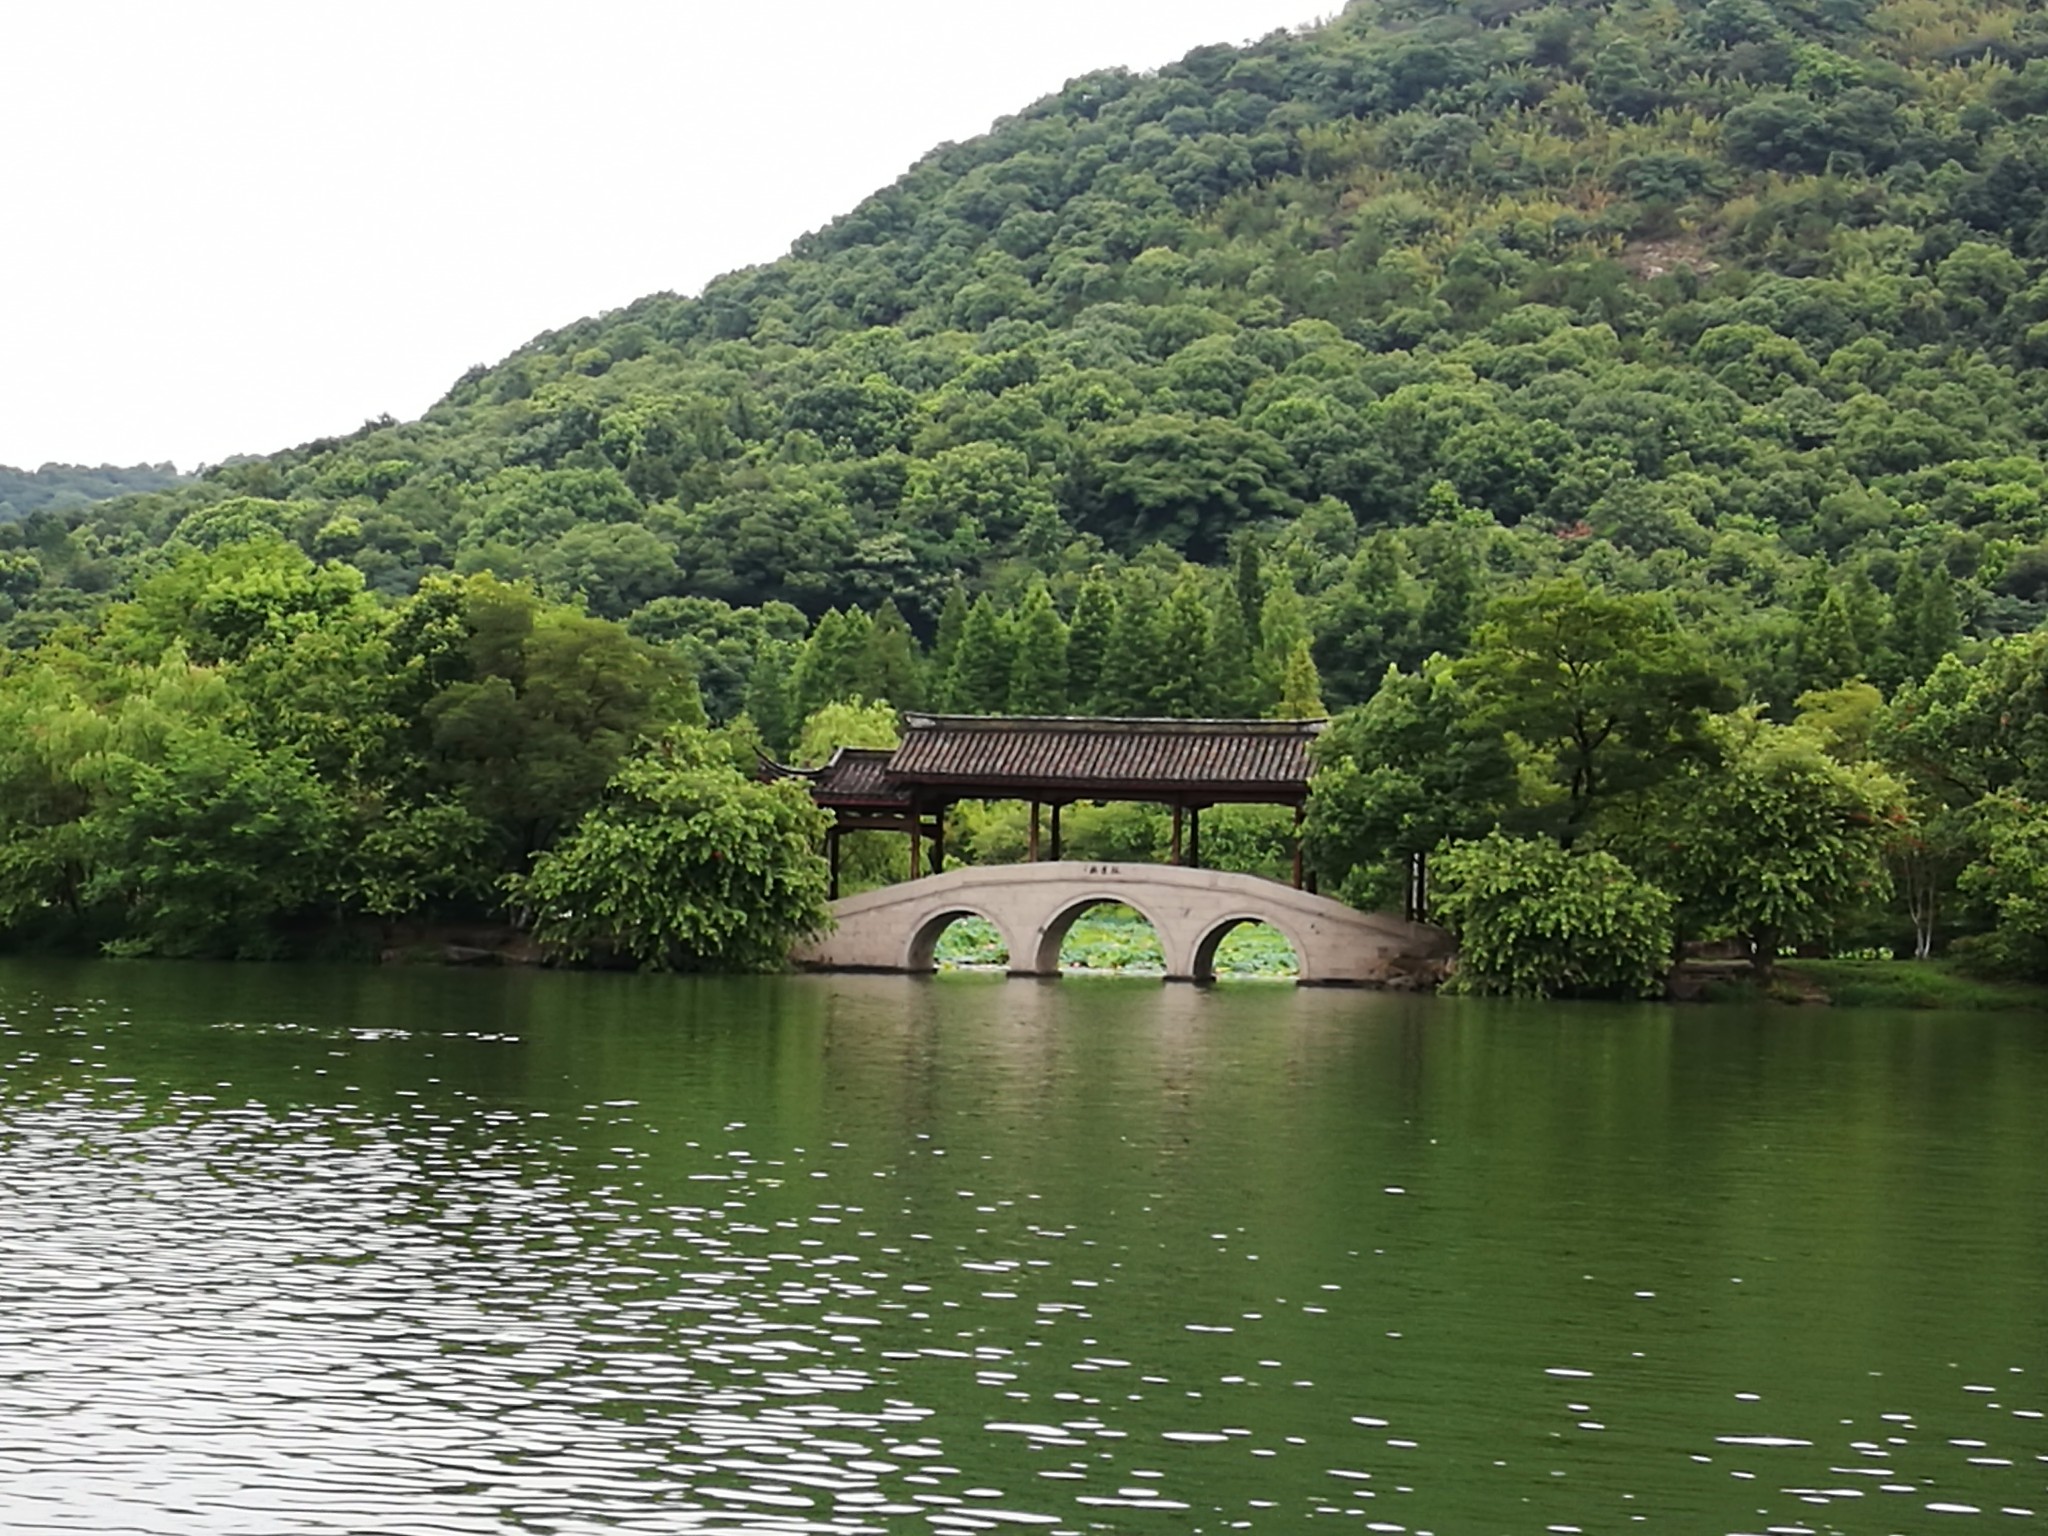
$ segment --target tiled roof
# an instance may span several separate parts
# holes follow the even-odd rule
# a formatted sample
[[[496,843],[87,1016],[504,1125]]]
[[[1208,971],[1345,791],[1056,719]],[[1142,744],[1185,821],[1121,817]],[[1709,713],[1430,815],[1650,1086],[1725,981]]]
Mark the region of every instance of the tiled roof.
[[[904,786],[1042,793],[1047,797],[1110,798],[1125,794],[1298,796],[1306,792],[1309,773],[1308,748],[1325,721],[1172,720],[1058,717],[988,717],[909,714],[901,746],[888,761],[888,778]]]
[[[947,716],[907,714],[902,742],[897,749],[840,748],[823,768],[792,768],[763,759],[764,776],[803,778],[818,804],[842,810],[908,811],[914,792],[927,791],[923,798],[1035,798],[1046,801],[1156,799],[1195,804],[1234,800],[1258,803],[1297,803],[1307,794],[1310,744],[1327,722],[1309,721]]]
[[[892,755],[889,749],[859,748],[840,748],[820,773],[815,793],[837,799],[899,804],[907,800],[907,792],[900,786],[891,782],[889,774]]]

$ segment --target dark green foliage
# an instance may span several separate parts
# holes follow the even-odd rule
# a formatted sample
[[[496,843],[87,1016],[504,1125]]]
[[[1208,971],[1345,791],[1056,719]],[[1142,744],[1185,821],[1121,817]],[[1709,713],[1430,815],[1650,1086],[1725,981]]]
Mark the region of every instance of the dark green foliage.
[[[1077,598],[1068,641],[1068,697],[1071,708],[1083,713],[1104,711],[1102,683],[1118,617],[1118,605],[1113,587],[1098,573],[1084,583]]]
[[[860,682],[856,692],[867,699],[887,701],[900,709],[918,709],[924,702],[921,664],[916,640],[893,601],[885,600],[870,626],[861,668]]]
[[[1013,626],[1008,616],[999,610],[987,595],[982,595],[970,606],[946,679],[946,707],[956,712],[998,714],[1007,712],[1014,667]]]
[[[1017,611],[1012,624],[1015,652],[1008,699],[1009,708],[1017,714],[1060,715],[1068,710],[1068,630],[1043,585],[1034,585]]]
[[[1480,724],[1448,661],[1438,658],[1413,675],[1391,670],[1370,702],[1336,719],[1315,746],[1313,788],[1306,830],[1306,851],[1332,889],[1370,890],[1412,854],[1426,853],[1445,841],[1481,837],[1495,829],[1515,798],[1515,762],[1501,734]]]

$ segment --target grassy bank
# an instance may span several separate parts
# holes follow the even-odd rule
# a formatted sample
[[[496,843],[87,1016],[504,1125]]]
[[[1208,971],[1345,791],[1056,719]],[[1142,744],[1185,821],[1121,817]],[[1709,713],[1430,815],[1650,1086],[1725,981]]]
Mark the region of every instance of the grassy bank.
[[[1988,980],[1965,973],[1950,960],[1805,960],[1779,964],[1769,992],[1844,1007],[1935,1009],[1967,1011],[2048,1011],[2048,987],[2037,984]]]

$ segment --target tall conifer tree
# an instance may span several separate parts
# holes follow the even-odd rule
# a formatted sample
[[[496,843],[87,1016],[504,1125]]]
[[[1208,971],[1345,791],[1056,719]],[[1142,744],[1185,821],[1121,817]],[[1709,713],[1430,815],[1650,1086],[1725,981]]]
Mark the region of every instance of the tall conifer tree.
[[[1282,696],[1287,662],[1298,642],[1309,642],[1311,638],[1304,604],[1290,581],[1281,578],[1272,583],[1264,604],[1261,623],[1262,641],[1255,658],[1257,712],[1263,715],[1272,713]]]
[[[961,713],[1000,714],[1008,712],[1012,657],[1010,626],[1007,615],[999,613],[990,597],[985,592],[970,606],[953,659],[949,677],[949,708]]]
[[[1320,692],[1320,677],[1307,638],[1296,640],[1289,654],[1282,672],[1281,697],[1274,713],[1281,719],[1318,719],[1328,714]]]
[[[1238,609],[1238,625],[1245,637],[1248,652],[1255,651],[1261,641],[1260,629],[1266,586],[1259,548],[1251,538],[1245,537],[1239,541],[1233,577],[1233,596]]]
[[[1068,707],[1068,628],[1061,618],[1043,582],[1035,583],[1011,619],[1015,652],[1008,708],[1019,714],[1054,715],[1065,713]]]
[[[956,580],[950,589],[940,615],[929,660],[928,674],[932,682],[927,690],[934,707],[949,711],[957,707],[950,694],[953,665],[968,616],[970,606],[962,583]]]
[[[866,644],[859,690],[869,700],[885,700],[900,710],[923,707],[922,671],[915,638],[892,598],[886,599],[873,618]]]
[[[1213,633],[1210,609],[1200,572],[1190,569],[1176,582],[1162,616],[1163,661],[1157,697],[1158,713],[1181,718],[1199,718],[1217,714],[1211,671]]]
[[[1211,592],[1211,642],[1207,670],[1212,706],[1218,715],[1235,718],[1259,713],[1259,690],[1257,678],[1255,648],[1244,626],[1238,591],[1234,583],[1215,582]]]
[[[760,647],[748,675],[743,694],[743,709],[759,731],[766,751],[778,756],[785,754],[793,744],[801,718],[796,712],[792,681],[799,650],[795,645],[769,640]]]
[[[830,609],[821,617],[805,645],[797,670],[795,689],[799,718],[807,717],[825,705],[849,697],[860,689],[870,620],[864,613]]]
[[[1913,657],[1918,677],[1924,678],[1934,670],[1944,656],[1956,648],[1961,638],[1960,616],[1953,579],[1945,561],[1937,559],[1926,579],[1913,635],[1914,642]]]
[[[1068,642],[1068,706],[1079,713],[1105,711],[1100,695],[1105,663],[1117,617],[1118,605],[1114,589],[1098,572],[1089,577],[1078,594]]]
[[[1128,589],[1118,597],[1099,680],[1096,707],[1102,714],[1130,717],[1159,716],[1168,712],[1164,699],[1173,667],[1166,634],[1164,607],[1143,591]]]
[[[1865,669],[1846,602],[1840,590],[1831,590],[1814,615],[1802,623],[1798,640],[1800,690],[1813,691],[1832,689],[1861,675]]]

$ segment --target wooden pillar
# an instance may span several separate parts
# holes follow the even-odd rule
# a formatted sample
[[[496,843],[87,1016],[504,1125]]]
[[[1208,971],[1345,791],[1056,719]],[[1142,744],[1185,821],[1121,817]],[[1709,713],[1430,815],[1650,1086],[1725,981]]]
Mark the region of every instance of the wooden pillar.
[[[1061,804],[1055,801],[1051,809],[1050,849],[1052,862],[1062,861]]]
[[[1183,845],[1183,806],[1175,804],[1172,809],[1172,827],[1170,863],[1177,866],[1183,863],[1182,851]]]
[[[1040,803],[1034,800],[1030,803],[1029,839],[1029,862],[1036,863],[1040,858]]]
[[[921,877],[921,809],[914,801],[910,807],[909,822],[909,849],[908,878],[914,880]]]
[[[1305,815],[1305,806],[1297,804],[1295,812],[1293,853],[1292,860],[1292,885],[1298,890],[1304,888],[1304,867],[1302,845],[1302,832]]]
[[[945,853],[945,819],[946,807],[943,803],[935,812],[932,828],[931,872],[935,875],[943,872]]]
[[[835,825],[828,829],[826,836],[829,877],[828,882],[828,899],[835,901],[840,897],[840,828]]]
[[[1200,834],[1201,822],[1201,807],[1192,807],[1190,813],[1188,863],[1192,867],[1201,868]]]

